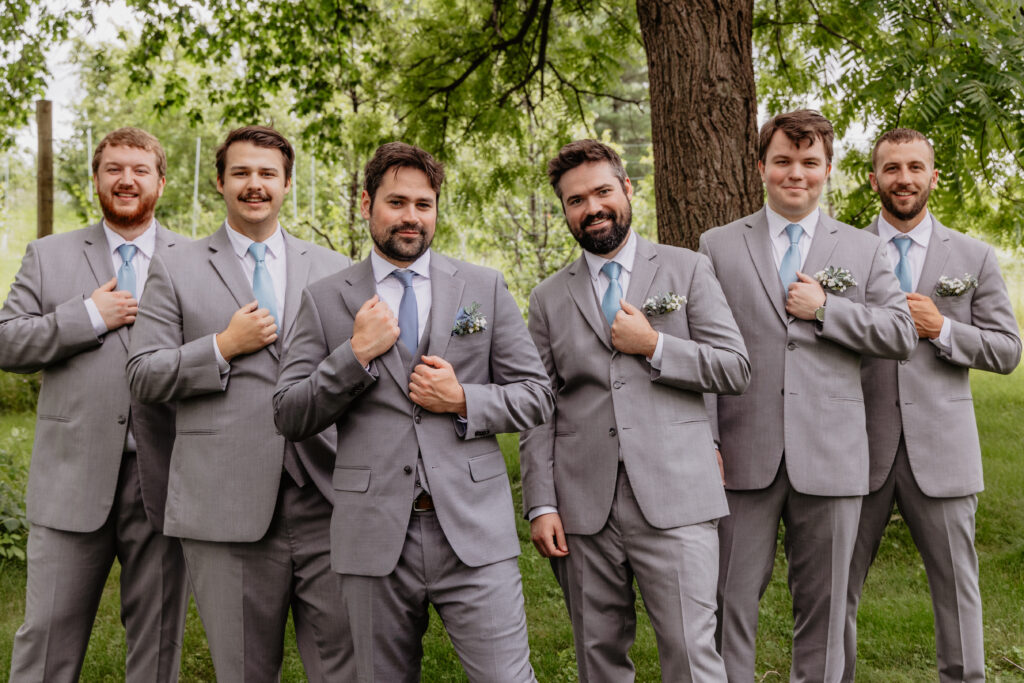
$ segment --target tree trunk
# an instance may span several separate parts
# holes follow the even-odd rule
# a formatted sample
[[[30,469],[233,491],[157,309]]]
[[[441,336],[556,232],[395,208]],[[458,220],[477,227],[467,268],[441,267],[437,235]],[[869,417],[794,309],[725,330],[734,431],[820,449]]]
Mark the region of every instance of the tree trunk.
[[[696,249],[700,233],[753,212],[762,204],[762,188],[756,165],[757,105],[752,59],[752,0],[637,0],[638,17],[647,55],[650,93],[658,238],[660,242]]]

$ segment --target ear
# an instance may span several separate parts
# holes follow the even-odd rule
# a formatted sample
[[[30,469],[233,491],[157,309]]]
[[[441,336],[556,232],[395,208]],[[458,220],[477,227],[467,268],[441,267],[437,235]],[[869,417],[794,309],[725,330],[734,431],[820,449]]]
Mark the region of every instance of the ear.
[[[371,216],[371,198],[369,194],[366,190],[362,190],[361,201],[360,207],[363,218],[369,220]]]
[[[161,177],[158,184],[158,189],[157,193],[158,197],[162,197],[166,183],[166,177]]]
[[[765,165],[763,161],[759,160],[757,163],[757,166],[762,183],[766,182],[765,181]]]
[[[284,187],[284,193],[287,194],[289,193],[292,187],[292,179],[290,176],[286,181]]]
[[[223,196],[224,192],[224,188],[222,180],[220,176],[218,176],[216,182],[217,191]]]
[[[878,183],[877,178],[874,172],[869,172],[869,182],[871,187],[874,192],[879,192],[879,187]]]
[[[937,186],[938,176],[938,170],[934,169],[932,173],[932,177],[930,183],[930,189],[934,190]]]
[[[633,196],[633,191],[631,182],[629,177],[626,177],[623,184],[625,189],[626,198],[631,201]],[[563,207],[564,210],[564,204]]]

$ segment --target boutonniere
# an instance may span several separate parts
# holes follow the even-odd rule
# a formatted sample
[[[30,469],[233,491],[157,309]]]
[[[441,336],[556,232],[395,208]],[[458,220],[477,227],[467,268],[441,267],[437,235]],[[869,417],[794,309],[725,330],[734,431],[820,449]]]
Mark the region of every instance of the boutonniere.
[[[687,298],[670,291],[662,294],[650,297],[644,303],[642,307],[643,313],[647,316],[659,316],[676,311],[683,307],[687,302]]]
[[[828,266],[823,270],[816,272],[813,277],[824,289],[837,292],[844,292],[849,288],[857,285],[856,281],[849,270],[844,268],[833,266]]]
[[[979,283],[976,277],[966,272],[962,277],[956,278],[952,278],[945,276],[940,276],[935,292],[938,297],[957,297],[962,295],[971,289],[976,288]]]
[[[486,330],[487,324],[486,318],[480,311],[480,303],[473,302],[467,306],[459,308],[452,331],[452,336],[460,336],[472,334]]]

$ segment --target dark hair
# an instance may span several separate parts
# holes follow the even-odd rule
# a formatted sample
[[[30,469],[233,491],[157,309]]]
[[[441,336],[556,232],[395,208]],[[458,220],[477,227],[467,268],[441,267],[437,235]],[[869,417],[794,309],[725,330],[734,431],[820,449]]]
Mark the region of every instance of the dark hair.
[[[273,128],[262,126],[254,125],[233,129],[227,136],[216,152],[216,167],[218,180],[223,181],[228,147],[237,142],[249,142],[256,146],[266,148],[279,150],[283,156],[285,180],[290,180],[294,162],[294,150],[286,138]]]
[[[590,139],[585,139],[572,142],[562,147],[557,156],[548,162],[547,171],[550,183],[557,197],[562,200],[560,185],[561,177],[567,172],[585,163],[592,162],[606,162],[611,166],[614,175],[619,181],[624,192],[627,175],[620,157],[612,148],[596,140]]]
[[[907,128],[897,128],[885,132],[875,143],[872,152],[872,170],[877,169],[877,158],[878,150],[882,143],[899,144],[904,144],[916,141],[921,141],[925,142],[931,156],[931,161],[934,166],[934,149],[931,143],[925,135],[916,130]]]
[[[424,150],[409,144],[395,141],[380,145],[364,168],[364,189],[368,194],[372,208],[376,193],[387,171],[393,169],[397,172],[399,168],[413,168],[421,171],[427,176],[436,198],[439,197],[441,187],[445,178],[445,171],[443,165],[435,160],[433,156]]]
[[[157,138],[144,130],[134,127],[123,127],[111,132],[104,137],[96,147],[92,160],[92,169],[94,176],[98,171],[102,152],[109,146],[123,146],[136,148],[151,152],[156,156],[158,174],[161,178],[165,177],[167,164],[165,152]]]
[[[768,147],[776,131],[782,131],[791,142],[799,147],[806,139],[811,145],[816,138],[821,140],[823,145],[827,163],[832,164],[834,132],[832,125],[829,121],[817,111],[806,109],[780,114],[768,120],[760,129],[758,145],[758,159],[761,163],[765,162]]]

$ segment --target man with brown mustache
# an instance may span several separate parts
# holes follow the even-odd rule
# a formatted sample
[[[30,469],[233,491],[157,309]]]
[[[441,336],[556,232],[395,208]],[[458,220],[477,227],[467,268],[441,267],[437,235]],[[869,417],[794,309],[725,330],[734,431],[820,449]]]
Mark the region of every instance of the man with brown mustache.
[[[122,128],[107,135],[95,149],[92,168],[103,220],[91,227],[31,242],[0,316],[0,368],[15,372],[43,372],[27,497],[27,516],[30,523],[25,619],[14,638],[10,681],[77,681],[99,602],[114,558],[121,564],[121,616],[127,639],[126,681],[134,682],[176,682],[188,594],[180,543],[161,534],[167,475],[166,447],[173,439],[174,412],[167,406],[143,406],[131,400],[125,369],[130,335],[152,258],[185,241],[157,223],[153,212],[165,185],[166,156],[157,138],[137,128]]]

